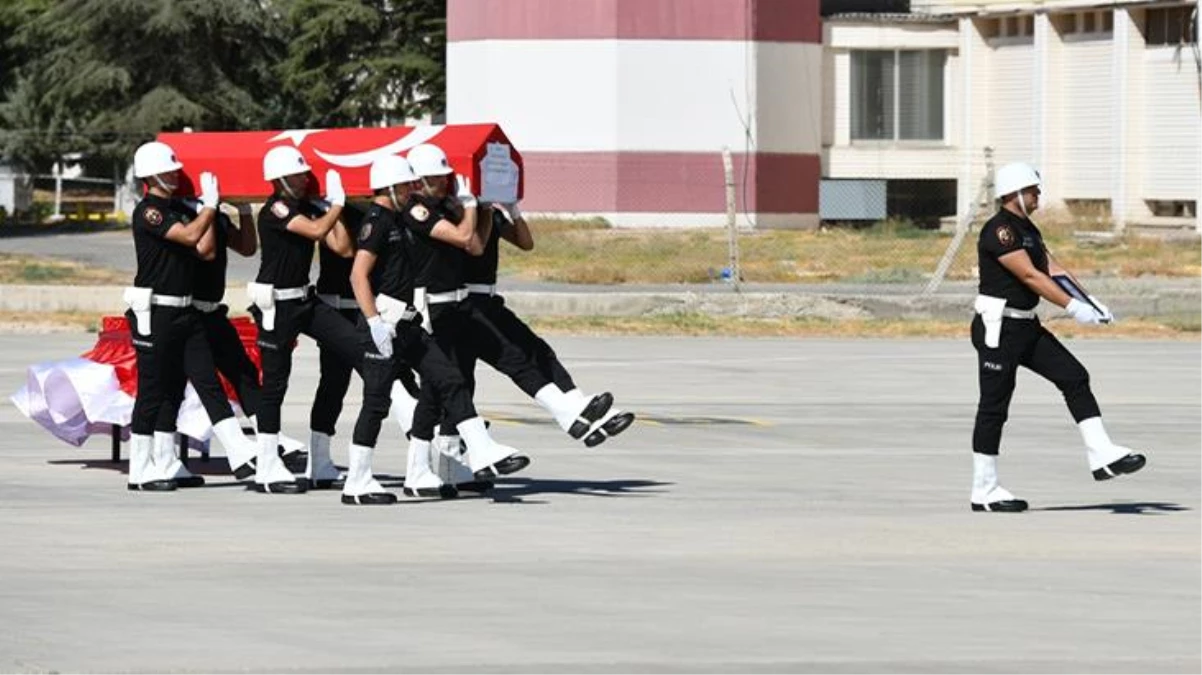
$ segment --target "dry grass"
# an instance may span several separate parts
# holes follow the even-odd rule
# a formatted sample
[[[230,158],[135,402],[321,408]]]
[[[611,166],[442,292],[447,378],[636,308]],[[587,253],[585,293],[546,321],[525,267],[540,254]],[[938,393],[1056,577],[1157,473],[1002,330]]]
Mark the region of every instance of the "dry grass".
[[[644,317],[609,317],[593,316],[571,317],[530,317],[530,324],[538,331],[550,334],[598,335],[700,336],[749,337],[876,338],[968,338],[968,321],[856,319],[852,320],[831,320],[800,318],[743,318],[717,317],[701,314],[675,314]],[[1199,340],[1201,328],[1197,321],[1135,319],[1108,326],[1084,326],[1068,320],[1051,321],[1044,323],[1060,337],[1092,339],[1150,339]]]
[[[79,263],[25,255],[0,254],[0,284],[59,285],[89,285],[122,284],[129,282],[128,275],[108,268],[92,267]]]
[[[536,220],[532,224],[537,243],[536,250],[525,255],[510,249],[502,257],[502,273],[521,280],[592,284],[653,283],[703,283],[715,279],[728,261],[727,235],[722,229],[667,230],[610,229],[599,223]],[[833,281],[868,282],[920,282],[934,270],[952,236],[917,228],[904,222],[888,221],[860,230],[839,228],[814,231],[753,231],[740,234],[741,267],[744,281],[785,283]],[[1163,241],[1126,236],[1105,244],[1081,242],[1072,236],[1072,226],[1048,226],[1046,233],[1048,245],[1066,265],[1083,275],[1101,274],[1129,277],[1144,275],[1185,277],[1202,275],[1202,253],[1197,242]],[[975,237],[967,239],[950,271],[949,279],[970,279],[975,265]]]
[[[101,315],[93,312],[22,312],[0,311],[0,333],[19,333],[32,334],[74,332],[97,332],[101,319]]]

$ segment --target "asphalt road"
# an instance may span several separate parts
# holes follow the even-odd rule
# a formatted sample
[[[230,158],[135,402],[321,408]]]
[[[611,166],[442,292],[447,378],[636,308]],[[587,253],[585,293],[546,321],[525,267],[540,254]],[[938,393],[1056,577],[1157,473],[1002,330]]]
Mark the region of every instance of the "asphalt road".
[[[129,493],[102,437],[77,450],[58,443],[9,405],[0,410],[0,671],[203,672],[261,671],[612,672],[619,671],[1197,672],[1201,669],[1200,352],[1197,342],[1070,342],[1090,370],[1111,433],[1150,456],[1144,472],[1101,484],[1091,480],[1079,437],[1054,387],[1023,375],[1002,448],[1002,483],[1033,505],[1026,514],[976,514],[968,510],[975,359],[967,342],[610,338],[555,340],[558,349],[586,390],[609,389],[642,419],[627,433],[590,452],[571,442],[510,384],[483,374],[478,400],[499,439],[529,451],[535,463],[484,498],[370,508],[342,506],[334,493],[268,497],[245,491],[213,461],[207,488],[162,495]],[[20,386],[25,364],[75,355],[91,344],[89,335],[0,336],[0,377],[9,392]],[[315,382],[316,351],[304,343],[284,413],[285,430],[304,437]],[[376,468],[398,492],[405,455],[395,434],[381,448]],[[356,386],[339,425],[335,456],[341,462],[360,398]]]

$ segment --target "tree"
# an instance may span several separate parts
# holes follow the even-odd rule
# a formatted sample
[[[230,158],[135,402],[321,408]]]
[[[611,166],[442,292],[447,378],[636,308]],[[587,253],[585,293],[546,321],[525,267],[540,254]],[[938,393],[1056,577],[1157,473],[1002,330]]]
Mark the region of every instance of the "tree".
[[[257,127],[272,114],[259,93],[270,90],[270,65],[282,52],[282,33],[269,20],[266,6],[247,0],[60,0],[19,28],[14,40],[22,48],[38,54],[21,69],[13,96],[0,109],[0,146],[10,155],[40,170],[45,159],[75,150],[123,166],[129,163],[135,147],[161,131],[187,128],[219,130]]]
[[[285,127],[320,127],[396,123],[407,117],[441,113],[445,107],[445,0],[292,0],[287,3],[286,21],[291,38],[287,47],[287,58],[276,68],[292,106],[283,112]]]

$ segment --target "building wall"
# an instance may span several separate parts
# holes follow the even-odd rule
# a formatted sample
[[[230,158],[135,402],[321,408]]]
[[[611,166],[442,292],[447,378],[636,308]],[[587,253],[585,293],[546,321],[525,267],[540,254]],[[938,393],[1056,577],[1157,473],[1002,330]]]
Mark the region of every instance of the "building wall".
[[[912,22],[874,18],[857,25],[840,24],[838,19],[827,24],[826,65],[830,83],[824,149],[824,175],[833,178],[887,179],[953,177],[959,182],[957,213],[966,214],[986,172],[985,148],[991,148],[994,167],[1013,161],[1031,162],[1043,172],[1048,207],[1087,201],[1109,204],[1118,227],[1152,218],[1147,200],[1198,201],[1202,190],[1202,86],[1191,49],[1145,45],[1143,27],[1148,7],[1180,6],[1180,2],[1102,5],[1095,2],[915,3],[915,10],[938,5],[962,18],[917,29]],[[945,147],[918,148],[899,143],[868,144],[850,140],[851,71],[849,49],[882,47],[918,49],[953,44],[947,63]],[[1094,12],[1095,31],[1067,30],[1063,21],[1081,11]],[[1017,28],[998,29],[1009,21]],[[993,13],[1005,6],[1010,13]]]
[[[822,127],[822,48],[817,0],[449,0],[448,5],[448,122],[493,121],[500,123],[524,157],[526,173],[524,209],[534,212],[606,217],[621,225],[722,224],[726,221],[722,150],[729,147],[736,167],[738,209],[753,223],[798,227],[816,225]]]

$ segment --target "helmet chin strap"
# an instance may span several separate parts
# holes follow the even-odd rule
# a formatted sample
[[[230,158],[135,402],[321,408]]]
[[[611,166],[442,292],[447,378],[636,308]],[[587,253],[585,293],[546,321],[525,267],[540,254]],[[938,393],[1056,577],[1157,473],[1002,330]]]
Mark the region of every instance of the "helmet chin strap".
[[[279,181],[280,185],[282,189],[290,198],[295,199],[299,199],[294,190],[290,186],[287,180],[287,177],[282,177]]]
[[[1025,218],[1029,219],[1029,214],[1026,207],[1025,202],[1025,188],[1024,188],[1018,192],[1018,202],[1021,210]]]
[[[170,194],[174,192],[176,186],[169,185],[162,180],[161,175],[157,174],[151,177],[159,188],[165,191]]]
[[[399,211],[401,207],[395,189],[395,185],[388,187],[390,197],[395,209]]]

